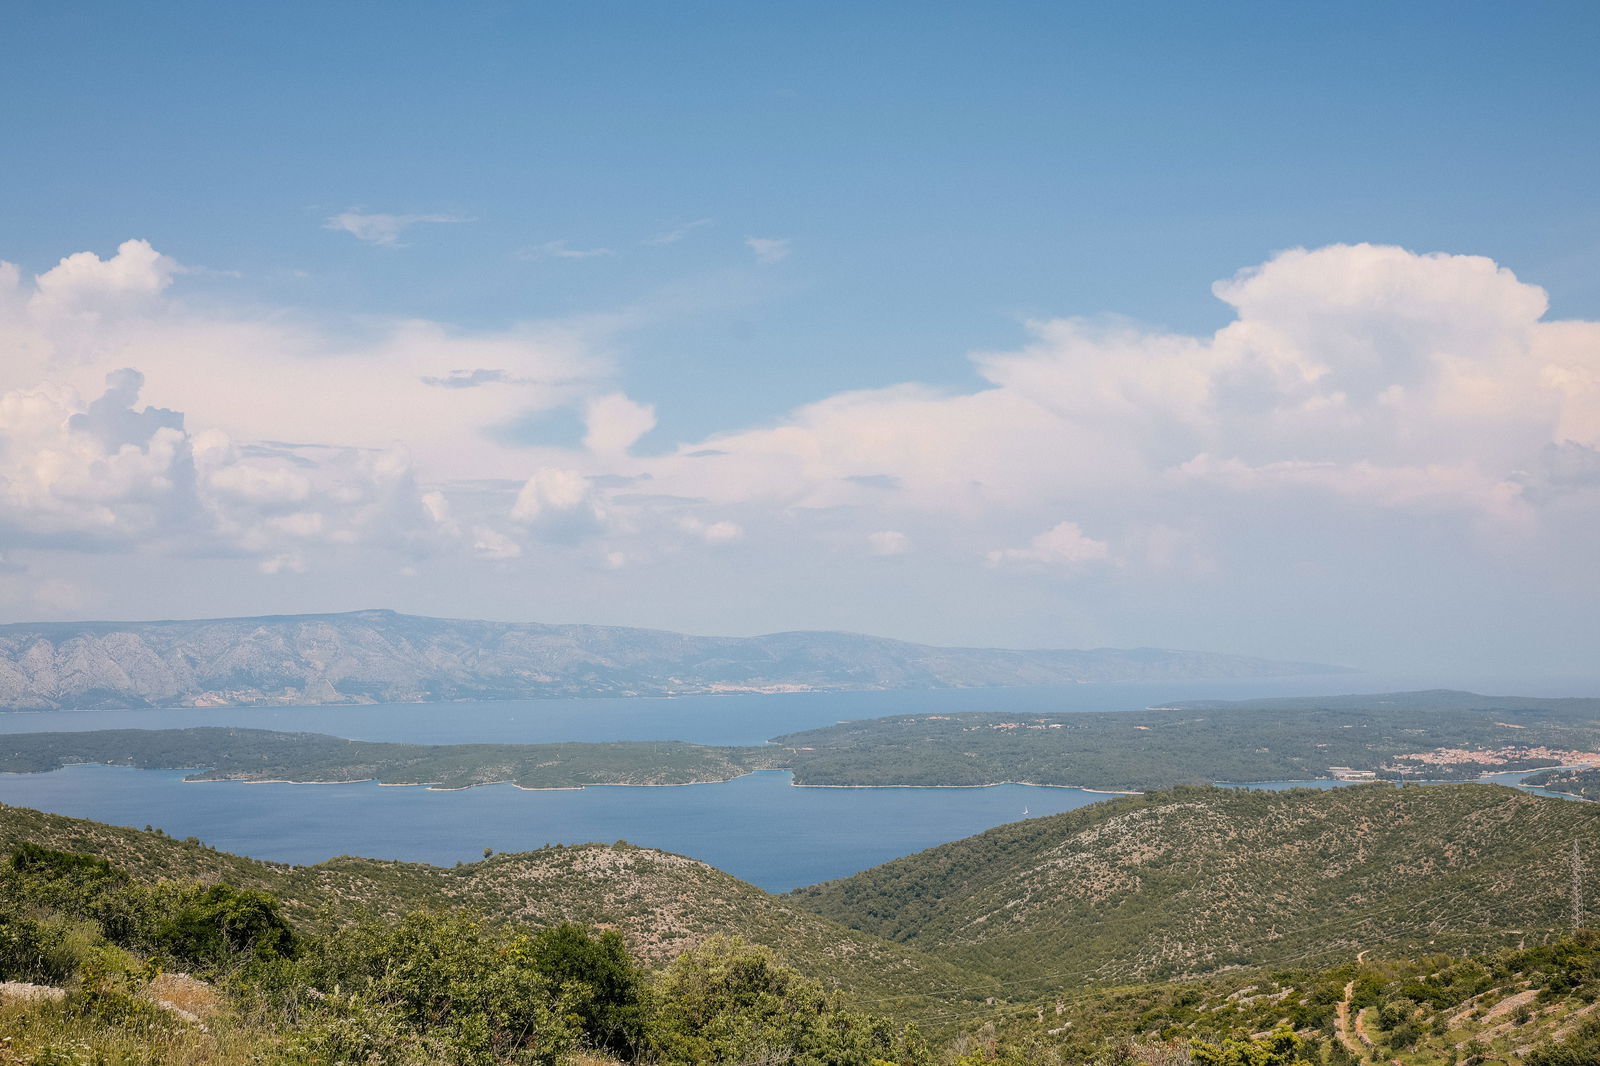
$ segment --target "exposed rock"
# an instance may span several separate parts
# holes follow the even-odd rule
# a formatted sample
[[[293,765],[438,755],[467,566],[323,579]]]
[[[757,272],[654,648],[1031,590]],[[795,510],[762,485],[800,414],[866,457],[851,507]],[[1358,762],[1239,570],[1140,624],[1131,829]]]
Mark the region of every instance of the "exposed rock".
[[[60,1001],[67,995],[64,988],[20,982],[0,982],[0,1004],[19,1002]]]

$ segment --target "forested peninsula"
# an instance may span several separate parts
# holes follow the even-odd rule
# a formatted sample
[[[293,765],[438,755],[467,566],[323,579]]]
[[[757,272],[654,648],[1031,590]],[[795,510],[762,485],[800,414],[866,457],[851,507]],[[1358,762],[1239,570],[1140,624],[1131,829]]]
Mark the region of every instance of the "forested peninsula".
[[[761,769],[789,769],[797,786],[980,786],[1008,782],[1137,792],[1189,783],[1327,779],[1468,780],[1487,772],[1600,763],[1600,700],[1495,697],[1444,691],[1325,699],[1179,705],[1138,711],[1012,715],[989,713],[903,715],[848,723],[782,736],[763,746],[711,746],[672,741],[582,743],[422,745],[352,740],[320,734],[219,727],[12,734],[0,738],[0,772],[45,772],[81,762],[154,769],[193,769],[190,780],[317,782],[367,781],[452,788],[507,782],[526,788],[574,788],[589,785],[663,785],[719,782]]]

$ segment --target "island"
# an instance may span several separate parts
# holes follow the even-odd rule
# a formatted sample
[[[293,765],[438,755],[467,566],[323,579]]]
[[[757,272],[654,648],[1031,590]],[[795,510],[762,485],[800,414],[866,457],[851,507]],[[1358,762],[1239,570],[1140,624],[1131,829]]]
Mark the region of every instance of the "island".
[[[675,785],[720,782],[757,770],[789,770],[799,786],[983,786],[1009,782],[1127,792],[1197,783],[1287,780],[1470,780],[1491,772],[1574,766],[1600,768],[1600,700],[1493,697],[1450,691],[1348,697],[1183,704],[1133,711],[1008,714],[987,712],[901,715],[853,722],[779,736],[763,746],[713,746],[670,741],[426,745],[352,740],[323,734],[223,727],[8,734],[0,738],[0,772],[47,772],[72,764],[99,763],[151,769],[192,769],[189,780],[318,783],[369,781],[450,789],[505,782],[529,789],[617,785]]]

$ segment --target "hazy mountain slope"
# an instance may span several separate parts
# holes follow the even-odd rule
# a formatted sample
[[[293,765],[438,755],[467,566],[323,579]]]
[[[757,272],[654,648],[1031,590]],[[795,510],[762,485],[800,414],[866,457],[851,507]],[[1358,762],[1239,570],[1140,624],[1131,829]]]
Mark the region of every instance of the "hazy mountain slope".
[[[784,633],[750,638],[703,637],[640,629],[436,619],[376,610],[356,613],[190,621],[29,623],[0,626],[0,709],[28,709],[276,703],[403,702],[597,695],[651,695],[738,691],[779,691],[1023,685],[1099,681],[1260,677],[1336,672],[1334,667],[1160,649],[1035,650],[1025,651],[933,647],[853,634],[819,632]]]
[[[532,852],[500,855],[456,868],[348,857],[313,866],[294,867],[248,859],[152,833],[0,804],[0,856],[23,840],[105,858],[141,879],[198,879],[269,891],[281,899],[290,918],[314,925],[339,920],[363,909],[394,915],[421,908],[466,905],[494,917],[544,924],[568,920],[617,928],[641,956],[658,964],[715,933],[736,934],[773,949],[785,961],[809,975],[875,995],[896,995],[961,985],[982,996],[988,981],[910,949],[836,924],[695,859],[623,844],[548,847]]]
[[[840,921],[1006,979],[1052,977],[1057,986],[1207,972],[1234,965],[1287,963],[1346,957],[1379,944],[1427,944],[1450,949],[1505,943],[1526,933],[1565,928],[1569,920],[1571,846],[1578,841],[1583,899],[1600,902],[1600,807],[1485,785],[1411,786],[1370,785],[1324,791],[1267,792],[1193,787],[1129,798],[1001,827],[794,894],[796,901]]]

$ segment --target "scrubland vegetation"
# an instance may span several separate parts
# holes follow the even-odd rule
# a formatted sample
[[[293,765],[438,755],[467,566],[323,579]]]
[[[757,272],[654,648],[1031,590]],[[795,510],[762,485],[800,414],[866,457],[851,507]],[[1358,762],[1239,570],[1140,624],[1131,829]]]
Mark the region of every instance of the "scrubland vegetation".
[[[1600,938],[1585,929],[1600,893],[1599,808],[1488,785],[1257,792],[1188,786],[999,828],[781,899],[689,859],[619,844],[549,848],[448,869],[347,857],[300,869],[229,856],[195,842],[15,808],[0,808],[0,1056],[2,1066],[302,1066],[583,1064],[793,1066],[1359,1066],[1584,1066],[1600,1057]]]

